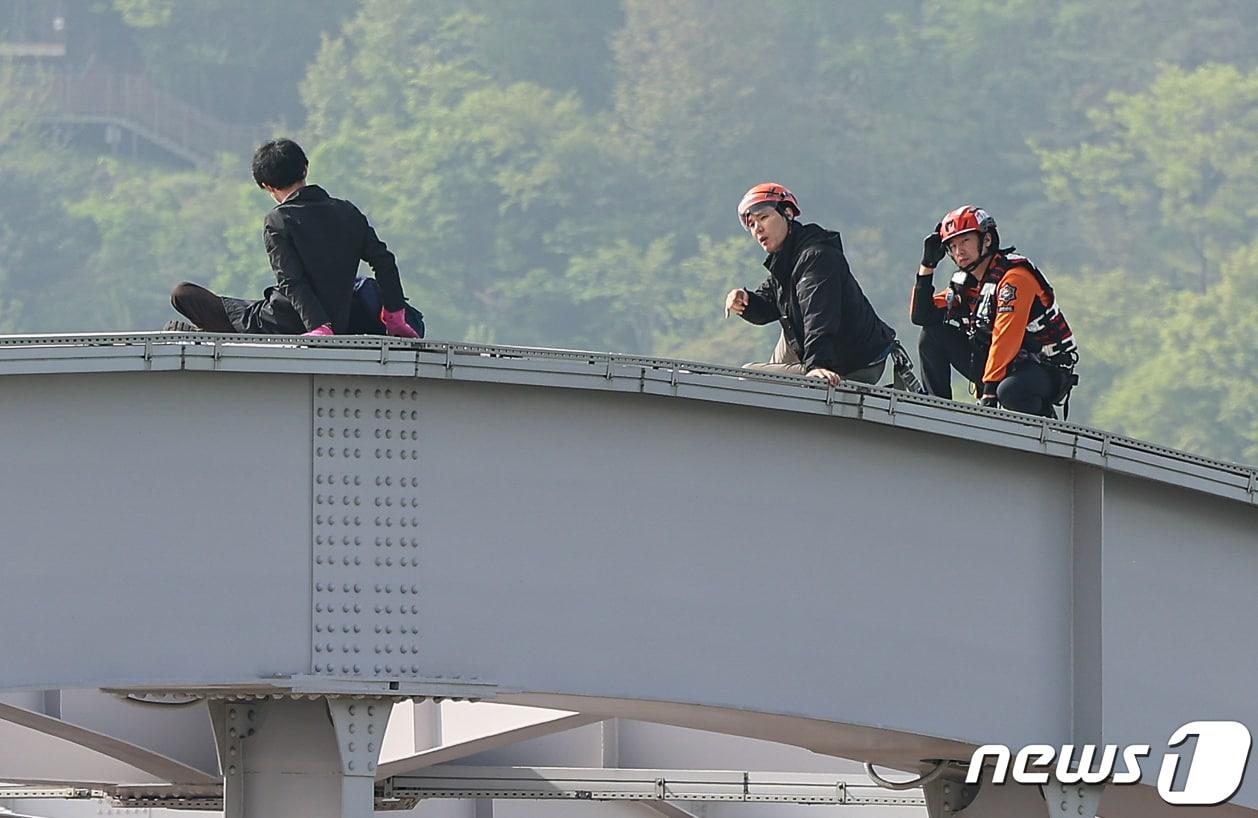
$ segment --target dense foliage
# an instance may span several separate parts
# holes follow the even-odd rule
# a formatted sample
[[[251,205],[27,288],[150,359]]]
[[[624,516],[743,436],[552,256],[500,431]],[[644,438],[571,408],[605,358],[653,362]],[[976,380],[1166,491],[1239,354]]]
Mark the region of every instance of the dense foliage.
[[[789,0],[775,5],[738,0],[316,0],[301,4],[230,0],[188,4],[171,0],[116,0],[84,4],[99,22],[115,26],[152,81],[225,121],[269,127],[303,141],[312,157],[311,180],[361,205],[399,257],[408,293],[427,313],[432,337],[604,349],[738,363],[768,354],[775,332],[721,318],[724,291],[763,279],[757,247],[739,231],[733,208],[744,188],[769,178],[793,187],[806,218],[842,231],[854,270],[881,313],[911,340],[906,303],[923,235],[947,209],[971,201],[995,213],[1005,240],[1036,260],[1056,286],[1084,352],[1071,418],[1227,459],[1258,461],[1258,21],[1253,0],[1201,0],[1190,9],[1169,0],[884,0]],[[169,287],[184,278],[250,297],[270,281],[258,227],[270,201],[249,182],[242,155],[196,170],[124,159],[43,123],[38,70],[10,63],[0,78],[0,332],[155,328],[169,316]]]

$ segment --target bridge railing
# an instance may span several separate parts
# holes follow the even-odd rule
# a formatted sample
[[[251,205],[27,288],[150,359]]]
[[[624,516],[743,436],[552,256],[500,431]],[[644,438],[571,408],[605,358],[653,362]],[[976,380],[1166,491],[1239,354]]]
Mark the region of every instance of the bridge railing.
[[[46,99],[50,115],[60,120],[74,122],[106,122],[124,128],[197,165],[210,164],[219,153],[244,149],[263,135],[261,129],[224,123],[172,94],[159,89],[146,76],[91,70],[87,71],[61,71],[49,75]]]

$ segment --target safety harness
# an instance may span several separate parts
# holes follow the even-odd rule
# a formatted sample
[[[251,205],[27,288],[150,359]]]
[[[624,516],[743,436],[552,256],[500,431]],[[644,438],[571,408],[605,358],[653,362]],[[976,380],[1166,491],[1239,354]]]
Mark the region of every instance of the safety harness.
[[[1052,286],[1034,264],[1027,258],[1004,251],[995,253],[980,283],[970,272],[960,271],[951,278],[947,298],[947,323],[959,328],[967,334],[973,349],[972,369],[979,372],[987,359],[997,313],[997,295],[1004,276],[1016,266],[1028,269],[1051,301],[1046,308],[1039,298],[1034,298],[1022,345],[1015,363],[1026,361],[1041,364],[1053,370],[1058,377],[1059,386],[1051,405],[1063,407],[1063,418],[1068,417],[1070,392],[1080,380],[1074,370],[1078,360],[1077,346],[1071,329],[1057,303]]]

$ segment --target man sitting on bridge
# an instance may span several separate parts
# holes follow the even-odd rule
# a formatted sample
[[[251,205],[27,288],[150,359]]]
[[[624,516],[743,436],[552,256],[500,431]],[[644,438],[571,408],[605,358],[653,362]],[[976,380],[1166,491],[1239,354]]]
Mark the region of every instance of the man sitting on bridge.
[[[395,259],[365,217],[351,202],[330,197],[320,186],[306,184],[308,160],[301,147],[289,139],[275,139],[260,146],[252,157],[253,178],[278,204],[264,219],[263,240],[278,284],[266,289],[262,299],[253,301],[220,296],[196,284],[182,282],[172,290],[172,306],[196,326],[188,327],[173,321],[166,329],[198,329],[211,332],[324,336],[347,332],[359,260],[366,260],[374,272],[384,302],[379,317],[388,335],[417,339],[419,333],[406,321],[406,305]]]
[[[748,363],[746,367],[821,378],[836,386],[844,379],[874,384],[884,372],[888,356],[894,359],[897,387],[917,390],[909,358],[895,338],[895,331],[878,317],[851,272],[843,252],[840,235],[814,224],[801,224],[796,221],[801,212],[795,196],[786,187],[773,183],[762,183],[748,190],[738,206],[738,220],[768,254],[764,264],[770,274],[758,290],[735,289],[726,294],[725,309],[758,326],[777,319],[783,331],[769,363]]]
[[[1013,254],[1014,247],[1001,248],[995,220],[985,211],[969,205],[950,211],[924,240],[924,251],[911,301],[911,320],[922,328],[919,351],[925,385],[931,395],[952,399],[951,372],[954,368],[974,385],[982,405],[1055,418],[1054,405],[1064,403],[1068,411],[1068,394],[1078,380],[1073,370],[1078,358],[1074,337],[1055,299],[1053,288],[1028,258]],[[945,290],[933,293],[933,270],[948,253],[959,269]]]

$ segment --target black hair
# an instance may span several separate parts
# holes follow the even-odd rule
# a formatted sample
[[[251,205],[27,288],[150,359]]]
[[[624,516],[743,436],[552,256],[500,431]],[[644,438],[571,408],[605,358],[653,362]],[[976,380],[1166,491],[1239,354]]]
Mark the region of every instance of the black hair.
[[[257,148],[252,159],[252,173],[256,183],[261,187],[265,185],[281,190],[289,187],[305,179],[308,166],[308,160],[300,145],[289,139],[281,138],[268,141]]]
[[[1007,254],[1016,250],[1014,246],[1002,247],[1000,237],[997,228],[993,226],[986,231],[986,235],[991,237],[990,249],[987,252],[991,254]]]
[[[1004,247],[1001,246],[1000,237],[996,227],[992,226],[988,231],[992,238],[990,253],[1005,255],[1016,251],[1016,247],[1012,246]]]

